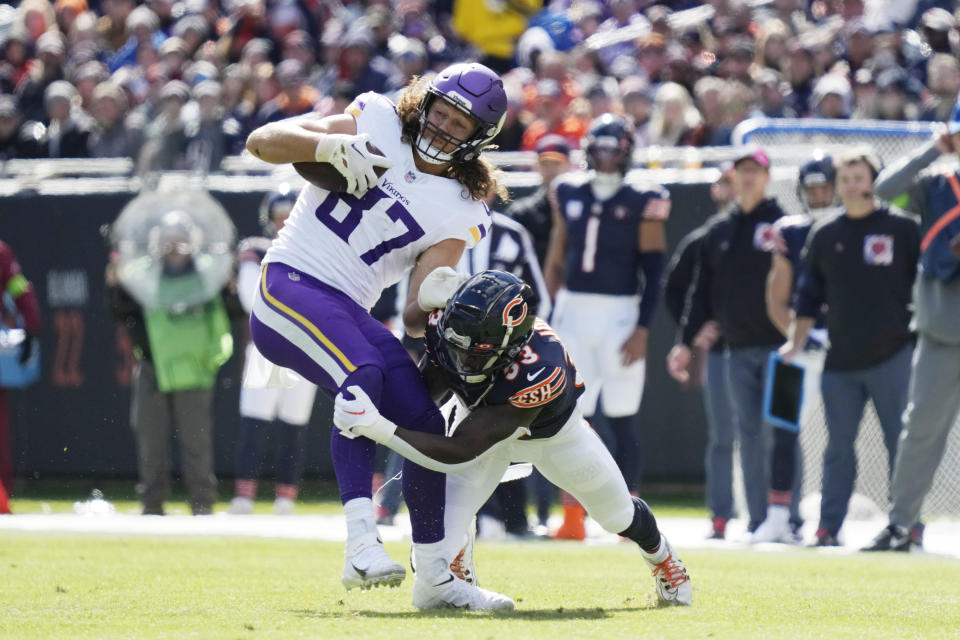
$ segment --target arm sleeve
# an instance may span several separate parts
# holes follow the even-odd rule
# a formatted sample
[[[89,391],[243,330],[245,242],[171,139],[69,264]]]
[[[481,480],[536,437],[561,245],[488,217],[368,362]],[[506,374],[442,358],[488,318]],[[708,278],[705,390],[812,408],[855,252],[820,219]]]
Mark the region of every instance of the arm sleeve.
[[[897,206],[919,214],[922,207],[922,189],[917,189],[917,177],[920,172],[927,167],[940,156],[940,152],[934,145],[934,141],[929,141],[909,155],[881,172],[874,184],[874,191],[879,198],[891,202],[896,201]],[[904,195],[908,195],[907,202],[899,198]]]

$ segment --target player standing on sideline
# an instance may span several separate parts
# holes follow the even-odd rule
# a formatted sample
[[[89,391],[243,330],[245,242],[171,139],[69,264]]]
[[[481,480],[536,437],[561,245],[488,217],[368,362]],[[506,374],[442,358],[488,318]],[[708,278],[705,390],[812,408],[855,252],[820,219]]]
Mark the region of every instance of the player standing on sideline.
[[[242,387],[240,393],[240,410],[241,422],[236,441],[235,466],[235,496],[230,503],[229,512],[233,514],[251,514],[256,493],[261,455],[261,440],[264,433],[275,435],[275,489],[274,512],[279,515],[292,515],[304,459],[306,426],[311,416],[317,386],[296,375],[297,380],[290,388],[256,388]],[[260,220],[265,236],[245,238],[238,246],[238,296],[245,312],[250,315],[259,286],[260,265],[273,239],[283,227],[297,199],[297,192],[285,183],[264,197],[260,210]],[[245,356],[245,380],[249,369],[263,365],[263,359],[252,342],[247,345]]]
[[[960,172],[950,171],[920,173],[942,154],[960,155],[960,105],[958,101],[947,125],[947,130],[897,164],[882,172],[874,184],[877,195],[921,216],[922,241],[919,271],[914,290],[914,318],[918,339],[912,370],[907,409],[891,484],[891,507],[888,525],[864,551],[905,551],[922,547],[923,526],[919,521],[923,500],[929,492],[946,448],[946,440],[960,413],[960,317]]]
[[[712,217],[701,244],[700,269],[691,294],[690,308],[681,346],[675,345],[668,360],[668,369],[675,378],[688,368],[691,357],[690,345],[710,319],[716,321],[721,335],[727,341],[726,358],[732,402],[736,417],[745,491],[749,516],[748,530],[752,533],[767,516],[767,439],[762,412],[763,388],[769,354],[782,343],[782,336],[768,318],[765,303],[765,285],[771,262],[772,226],[784,213],[775,199],[766,197],[766,188],[770,179],[768,154],[759,147],[748,146],[742,149],[734,163],[735,205],[729,209],[729,215]]]
[[[831,157],[820,154],[800,167],[798,175],[797,195],[806,213],[784,216],[773,225],[773,257],[767,281],[766,296],[767,312],[770,319],[786,338],[789,334],[792,301],[801,270],[801,254],[810,230],[815,221],[837,213],[835,189],[835,173]],[[799,520],[791,521],[790,507],[795,492],[802,488],[802,454],[798,444],[799,433],[778,424],[773,426],[773,444],[771,452],[771,477],[766,518],[751,536],[752,543],[800,543]],[[802,426],[820,403],[819,383],[824,361],[824,331],[819,331],[820,341],[811,336],[804,350],[792,362],[804,368],[802,405],[798,427]],[[819,316],[817,326],[822,327],[823,316]]]
[[[452,270],[466,247],[475,245],[489,230],[489,214],[482,200],[497,185],[494,170],[480,155],[500,130],[506,109],[506,97],[501,79],[487,67],[473,63],[452,65],[433,77],[414,80],[402,93],[396,106],[380,94],[364,93],[348,106],[347,113],[318,119],[309,116],[268,124],[250,134],[246,147],[256,156],[271,163],[330,162],[346,177],[348,193],[331,192],[309,184],[301,191],[291,216],[265,257],[251,321],[251,334],[258,349],[272,363],[296,371],[332,397],[345,387],[361,387],[386,416],[412,428],[443,435],[445,425],[408,353],[390,331],[367,312],[383,291],[414,267],[403,317],[408,334],[423,335],[428,310],[443,306],[460,281]],[[347,520],[348,535],[343,580],[347,588],[399,583],[405,575],[405,567],[390,560],[377,534],[371,497],[375,442],[344,438],[336,428],[331,433],[331,452]],[[415,592],[428,594],[415,603],[422,607],[497,608],[510,601],[454,578],[442,560],[444,475],[406,463],[403,473],[404,494],[410,509],[416,565]],[[372,155],[365,144],[371,140],[387,157]],[[390,167],[378,181],[374,167]]]
[[[0,241],[0,293],[9,294],[23,319],[26,337],[20,346],[19,363],[26,364],[37,345],[41,328],[41,321],[33,287],[23,274],[15,255],[8,245]],[[5,390],[0,387],[0,513],[10,513],[6,498],[13,490],[14,470],[12,460],[8,410]]]
[[[826,304],[826,324],[830,339],[820,383],[829,438],[824,455],[822,499],[815,546],[839,546],[838,534],[846,515],[857,472],[855,442],[868,397],[876,409],[892,471],[907,398],[913,342],[909,327],[911,291],[916,275],[920,248],[919,227],[915,221],[903,215],[894,214],[876,202],[872,188],[880,163],[868,152],[853,150],[836,159],[836,184],[844,213],[814,225],[806,242],[788,342],[779,351],[788,363],[801,352],[822,308]]]
[[[333,421],[346,435],[370,438],[427,467],[452,474],[447,479],[445,519],[447,561],[457,553],[474,513],[492,492],[512,461],[531,462],[545,477],[573,495],[605,529],[635,541],[654,576],[661,604],[691,605],[692,589],[687,570],[660,532],[652,512],[643,500],[631,496],[623,477],[607,448],[585,421],[576,400],[584,393],[583,382],[557,334],[533,313],[535,299],[531,288],[518,278],[504,272],[488,271],[473,276],[453,295],[445,309],[430,315],[426,338],[428,358],[424,362],[424,376],[438,400],[453,391],[468,413],[450,437],[402,429],[377,412],[376,406],[359,387],[348,387],[355,400],[338,394]]]
[[[670,212],[670,194],[660,185],[647,190],[624,182],[632,161],[635,134],[631,123],[620,115],[604,114],[591,123],[584,143],[589,171],[561,176],[555,183],[556,208],[545,270],[546,285],[556,300],[553,318],[557,333],[563,338],[587,385],[580,403],[587,420],[597,411],[598,395],[602,395],[602,410],[613,429],[612,451],[631,492],[638,493],[641,475],[640,441],[636,419],[643,392],[648,329],[658,302],[666,247],[664,223]]]

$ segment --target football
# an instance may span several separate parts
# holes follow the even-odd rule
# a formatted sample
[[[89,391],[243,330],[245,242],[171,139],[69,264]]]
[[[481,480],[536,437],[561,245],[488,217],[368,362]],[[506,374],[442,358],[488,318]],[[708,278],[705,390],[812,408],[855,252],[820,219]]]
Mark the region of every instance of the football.
[[[345,192],[347,187],[346,179],[332,164],[325,162],[297,162],[292,164],[297,173],[308,182],[320,188],[336,192]],[[368,151],[377,155],[384,156],[383,152],[368,141],[367,146]],[[379,178],[388,169],[377,166],[373,168]]]

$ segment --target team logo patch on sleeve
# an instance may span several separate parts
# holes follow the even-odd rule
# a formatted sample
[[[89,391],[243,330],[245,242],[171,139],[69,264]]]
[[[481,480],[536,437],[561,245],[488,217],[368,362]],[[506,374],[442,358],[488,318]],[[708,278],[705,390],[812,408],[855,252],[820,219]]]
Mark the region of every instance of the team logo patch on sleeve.
[[[763,222],[756,225],[753,240],[754,248],[761,251],[769,252],[774,250],[774,229],[771,223]]]
[[[365,107],[365,102],[359,98],[356,98],[345,110],[346,113],[355,117],[359,117],[364,109]]]
[[[532,408],[544,405],[561,395],[566,385],[566,375],[563,367],[556,367],[545,379],[521,390],[509,397],[509,404],[521,408]]]
[[[880,234],[870,234],[865,237],[864,244],[864,259],[866,264],[880,266],[891,265],[893,261],[894,249],[894,240],[892,235]]]

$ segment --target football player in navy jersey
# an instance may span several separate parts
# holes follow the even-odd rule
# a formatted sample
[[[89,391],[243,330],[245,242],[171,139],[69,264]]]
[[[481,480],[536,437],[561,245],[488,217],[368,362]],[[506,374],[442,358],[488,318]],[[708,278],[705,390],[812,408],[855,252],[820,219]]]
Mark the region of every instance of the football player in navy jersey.
[[[773,224],[772,259],[766,287],[766,305],[769,318],[786,338],[791,320],[791,303],[802,266],[801,253],[813,223],[838,211],[835,190],[835,172],[831,157],[820,153],[800,167],[798,174],[797,194],[805,213],[782,217]],[[799,432],[790,430],[780,425],[774,425],[771,458],[771,476],[766,518],[751,536],[753,543],[798,543],[800,521],[794,492],[800,488],[801,471],[798,467],[802,460],[798,444]],[[820,403],[819,382],[823,366],[825,333],[822,329],[808,343],[807,347],[793,362],[805,369],[801,412],[798,427],[802,425]]]
[[[514,275],[489,270],[473,276],[460,287],[443,310],[430,314],[426,336],[427,356],[421,369],[435,399],[441,401],[452,391],[466,411],[450,437],[402,429],[383,417],[360,387],[354,385],[336,397],[334,423],[348,437],[365,436],[387,446],[424,467],[448,473],[444,516],[446,556],[451,561],[461,548],[474,513],[495,488],[512,461],[531,462],[543,475],[578,499],[605,529],[637,542],[654,575],[659,598],[663,604],[691,605],[692,590],[688,572],[659,530],[651,510],[641,498],[632,497],[610,453],[584,419],[577,402],[585,386],[557,334],[533,313],[535,297],[531,288]]]
[[[640,406],[644,382],[648,327],[658,303],[666,244],[664,223],[670,212],[669,191],[658,184],[646,189],[623,180],[633,160],[634,130],[627,118],[606,113],[592,122],[584,144],[589,171],[567,174],[556,179],[554,222],[545,268],[548,289],[556,298],[553,323],[562,337],[588,386],[580,405],[588,420],[597,410],[598,395],[614,435],[613,453],[631,492],[639,491],[640,472],[639,438],[635,418]]]

